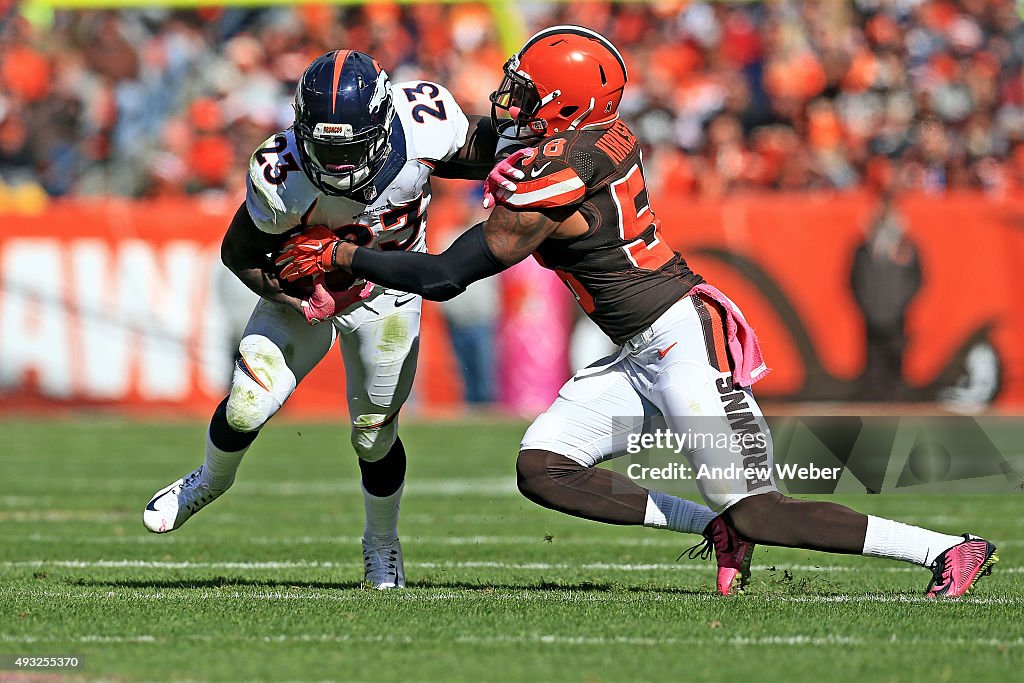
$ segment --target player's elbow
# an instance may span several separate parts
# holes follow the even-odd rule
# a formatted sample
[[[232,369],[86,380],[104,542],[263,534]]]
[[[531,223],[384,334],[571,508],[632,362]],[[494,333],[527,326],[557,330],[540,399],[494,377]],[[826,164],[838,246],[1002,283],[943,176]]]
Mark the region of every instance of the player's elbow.
[[[226,242],[221,244],[220,256],[222,264],[230,270],[234,271],[234,262],[229,248]]]
[[[236,239],[226,236],[221,245],[220,254],[221,261],[227,268],[233,272],[237,272],[250,264],[245,264],[244,251],[238,243]]]
[[[465,287],[457,283],[450,280],[445,280],[439,282],[431,283],[423,287],[422,295],[425,299],[442,302],[450,300],[465,291]]]

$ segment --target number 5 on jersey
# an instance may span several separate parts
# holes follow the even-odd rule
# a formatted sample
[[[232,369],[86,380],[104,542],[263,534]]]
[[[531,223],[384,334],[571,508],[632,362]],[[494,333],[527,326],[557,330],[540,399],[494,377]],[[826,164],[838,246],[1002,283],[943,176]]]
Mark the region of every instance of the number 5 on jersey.
[[[674,252],[661,238],[659,230],[660,224],[650,207],[647,189],[639,164],[635,164],[629,171],[626,176],[610,185],[618,214],[620,236],[627,244],[622,247],[631,263],[636,267],[651,270],[657,270],[674,256]]]

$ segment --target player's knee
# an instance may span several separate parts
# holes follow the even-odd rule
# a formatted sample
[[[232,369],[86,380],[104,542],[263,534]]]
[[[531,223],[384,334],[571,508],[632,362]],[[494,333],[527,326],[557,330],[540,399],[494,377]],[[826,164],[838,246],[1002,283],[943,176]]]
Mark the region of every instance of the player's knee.
[[[254,382],[246,378],[233,383],[228,399],[225,412],[227,424],[235,431],[245,433],[257,431],[276,413],[280,406],[266,390]]]
[[[539,488],[540,480],[546,476],[544,464],[544,455],[542,451],[532,450],[524,450],[519,453],[516,463],[517,486],[520,492],[527,498],[531,498],[535,491]]]
[[[358,417],[353,421],[351,435],[352,445],[358,457],[367,462],[375,462],[385,457],[396,441],[398,432],[396,419],[382,415],[364,415]]]
[[[727,506],[727,515],[734,528],[741,537],[752,539],[760,539],[766,534],[766,525],[770,525],[775,516],[772,511],[778,506],[784,504],[787,498],[777,491],[771,491],[760,494],[745,496]]]
[[[520,492],[528,499],[542,505],[549,506],[555,498],[567,475],[571,476],[585,468],[569,458],[545,450],[527,449],[520,451],[516,464],[517,484]]]
[[[231,389],[226,406],[225,415],[228,425],[236,431],[246,433],[258,430],[277,412],[296,386],[296,381],[279,348],[268,339],[260,335],[248,335],[240,342]]]

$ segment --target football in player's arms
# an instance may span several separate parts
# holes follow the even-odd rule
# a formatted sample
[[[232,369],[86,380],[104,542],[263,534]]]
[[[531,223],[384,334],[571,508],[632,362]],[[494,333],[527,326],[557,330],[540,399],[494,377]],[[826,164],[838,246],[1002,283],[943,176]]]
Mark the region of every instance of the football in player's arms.
[[[338,50],[320,56],[307,67],[295,88],[294,125],[270,136],[251,156],[245,201],[237,210],[222,243],[222,260],[244,284],[262,297],[253,311],[239,345],[231,390],[214,412],[208,431],[205,463],[156,492],[144,510],[144,526],[156,533],[172,532],[231,487],[243,456],[267,421],[282,407],[296,387],[338,340],[346,370],[345,392],[351,424],[351,443],[358,458],[366,518],[362,546],[366,580],[377,588],[401,587],[405,581],[398,517],[406,470],[406,453],[398,434],[398,414],[412,387],[419,345],[421,298],[339,271],[286,281],[269,259],[292,234],[317,234],[351,241],[369,249],[424,251],[431,176],[484,180],[493,170],[498,140],[489,117],[467,117],[445,87],[427,80],[393,84],[374,58],[356,51]],[[386,328],[391,341],[385,353],[378,342]]]
[[[278,275],[280,285],[285,293],[298,299],[307,300],[312,296],[315,290],[316,279],[312,276],[303,277],[290,281],[280,277],[280,267],[275,267],[275,274]],[[356,280],[355,276],[348,272],[336,270],[324,274],[322,282],[327,291],[333,294],[341,294],[352,288]],[[302,233],[307,235],[322,231],[330,231],[334,236],[338,234],[322,224],[301,229]]]

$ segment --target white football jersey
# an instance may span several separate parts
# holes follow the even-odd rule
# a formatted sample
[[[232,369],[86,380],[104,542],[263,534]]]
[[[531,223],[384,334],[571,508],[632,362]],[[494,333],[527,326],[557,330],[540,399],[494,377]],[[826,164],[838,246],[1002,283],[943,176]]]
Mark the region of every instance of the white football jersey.
[[[395,111],[390,138],[391,152],[372,182],[352,193],[352,197],[326,194],[313,184],[302,169],[294,131],[290,128],[273,135],[256,150],[250,160],[247,183],[246,206],[256,226],[266,233],[282,235],[306,226],[324,225],[357,244],[385,249],[425,251],[425,218],[431,195],[429,180],[434,162],[447,160],[465,144],[469,121],[450,92],[438,84],[426,81],[410,81],[391,85]]]

